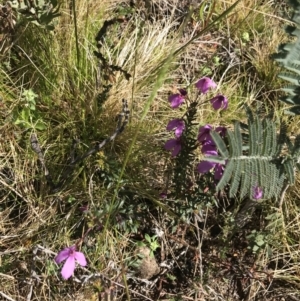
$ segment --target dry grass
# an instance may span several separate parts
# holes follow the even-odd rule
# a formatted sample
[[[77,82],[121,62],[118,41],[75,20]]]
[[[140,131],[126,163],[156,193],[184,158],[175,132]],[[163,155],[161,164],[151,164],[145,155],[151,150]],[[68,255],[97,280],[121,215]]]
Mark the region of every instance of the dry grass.
[[[244,102],[252,105],[258,100],[265,100],[277,107],[273,100],[277,86],[276,76],[277,68],[268,58],[283,38],[279,24],[283,21],[275,15],[272,0],[263,4],[259,1],[242,1],[234,13],[203,36],[195,40],[177,57],[168,56],[183,45],[208,22],[229,7],[235,1],[216,1],[213,13],[203,15],[208,19],[198,20],[196,12],[191,21],[182,29],[184,2],[153,0],[150,15],[146,5],[138,1],[134,12],[128,7],[128,1],[102,1],[100,3],[77,0],[77,15],[79,58],[75,47],[74,18],[67,2],[62,2],[61,15],[53,35],[29,24],[21,30],[11,59],[12,69],[1,68],[0,95],[2,99],[0,151],[0,291],[2,300],[95,300],[109,291],[110,284],[117,300],[176,300],[238,300],[242,297],[231,287],[232,271],[227,267],[232,263],[224,254],[238,251],[238,240],[225,245],[210,234],[219,220],[228,224],[232,213],[219,204],[223,212],[203,206],[204,213],[200,221],[196,211],[190,226],[178,220],[176,234],[166,226],[173,218],[157,197],[165,185],[171,163],[161,146],[168,137],[165,128],[168,120],[180,113],[169,110],[167,96],[178,88],[189,87],[192,94],[194,81],[208,71],[219,83],[219,91],[230,98],[230,109],[217,117],[210,106],[202,107],[198,115],[199,124],[227,125],[240,114],[239,107]],[[299,217],[297,184],[288,191],[282,210],[269,202],[260,213],[260,222],[269,234],[268,244],[252,257],[244,250],[241,262],[249,260],[254,266],[247,263],[245,271],[253,270],[254,278],[244,282],[251,285],[247,300],[271,300],[282,295],[299,297]],[[76,152],[83,153],[97,141],[101,141],[115,130],[115,115],[120,111],[122,98],[128,99],[131,112],[130,124],[114,143],[103,149],[102,156],[90,157],[76,169],[72,180],[59,192],[51,192],[36,155],[31,149],[29,138],[31,133],[36,132],[45,155],[46,162],[55,182],[61,175],[65,164],[70,158],[73,137],[78,137],[81,142]],[[157,259],[174,261],[171,270],[147,284],[134,278],[134,270],[136,241],[143,240],[145,233],[154,234],[154,228],[161,229],[165,235],[159,239],[161,247],[156,253]],[[57,252],[66,246],[74,244],[89,228],[96,225],[101,227],[84,240],[82,248],[89,262],[87,269],[77,269],[76,277],[69,281],[62,281],[59,267],[52,261]],[[125,19],[109,28],[101,50],[109,64],[120,66],[133,76],[127,81],[121,72],[111,74],[110,81],[102,79],[97,91],[94,80],[99,76],[98,63],[92,51],[96,50],[94,38],[104,21],[113,17]],[[22,92],[30,87],[38,96],[37,109],[46,126],[45,130],[39,131],[33,127],[25,129],[14,124],[15,113],[21,110]],[[113,85],[103,106],[96,101],[96,97],[107,83]],[[83,284],[77,280],[100,272],[115,282],[95,277]],[[140,225],[135,233],[131,229],[136,221],[133,213],[139,213]],[[270,213],[278,213],[277,220],[264,220]],[[78,209],[87,203],[91,213],[83,213]],[[249,41],[242,40],[245,32],[249,34]],[[203,246],[200,256],[194,249]],[[162,68],[168,57],[166,72]],[[124,228],[123,221],[131,225]],[[257,271],[266,267],[270,270]],[[122,193],[116,194],[118,188]]]

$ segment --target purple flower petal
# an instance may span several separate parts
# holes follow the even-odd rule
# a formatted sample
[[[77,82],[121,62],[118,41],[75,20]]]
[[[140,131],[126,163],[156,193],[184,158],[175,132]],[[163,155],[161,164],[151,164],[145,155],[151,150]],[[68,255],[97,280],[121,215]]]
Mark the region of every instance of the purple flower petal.
[[[217,151],[216,147],[213,143],[213,142],[208,140],[203,143],[205,144],[203,144],[201,149],[202,153],[208,156],[210,155],[212,156],[216,156],[218,154]]]
[[[73,256],[69,256],[71,257],[68,257],[62,269],[61,274],[64,279],[68,279],[69,278],[73,275],[75,268],[75,258]]]
[[[175,136],[179,138],[182,134],[184,129],[184,127],[178,127],[175,131],[175,133],[174,131]]]
[[[258,200],[262,198],[263,196],[263,192],[262,188],[261,188],[257,186],[255,188],[254,186],[253,192],[253,196],[252,194],[253,199]]]
[[[74,245],[75,246],[68,247],[64,249],[56,256],[55,260],[58,264],[65,260],[66,260],[65,264],[64,264],[62,269],[61,274],[64,279],[67,279],[73,275],[75,268],[75,258],[81,266],[86,266],[87,263],[84,254],[81,252],[76,252],[76,246]]]
[[[166,150],[171,150],[175,147],[177,143],[177,139],[171,139],[167,141],[164,146]]]
[[[218,163],[218,165],[217,163],[215,167],[214,178],[216,180],[220,180],[222,177],[224,169],[224,166],[223,165]]]
[[[210,88],[216,88],[217,86],[217,85],[214,81],[207,77],[204,77],[199,80],[198,80],[196,84],[195,84],[197,89],[202,93],[204,94],[207,93]]]
[[[169,132],[170,131],[177,127],[179,123],[183,120],[179,119],[174,119],[170,121],[169,122],[166,128]]]
[[[179,89],[179,91],[182,96],[186,96],[187,95],[187,91],[184,89]]]
[[[82,266],[86,266],[87,264],[87,262],[85,256],[82,252],[75,252],[75,256],[74,256],[78,263]]]
[[[224,138],[226,135],[227,130],[226,127],[218,126],[220,127],[216,127],[215,131],[219,133],[222,138]]]
[[[173,94],[168,97],[168,99],[170,103],[172,108],[178,108],[184,101],[184,97],[180,94]]]
[[[181,140],[177,138],[178,139],[171,139],[166,142],[164,147],[165,147],[166,150],[172,150],[173,148],[172,155],[173,157],[177,156],[181,149]]]
[[[200,143],[204,143],[203,142],[208,140],[212,141],[212,139],[210,135],[210,131],[212,128],[212,126],[208,124],[207,125],[200,127],[198,136],[198,140]]]
[[[179,144],[175,146],[174,149],[171,154],[173,157],[177,156],[181,150],[181,144]]]
[[[167,193],[165,192],[161,192],[159,195],[160,198],[162,199],[166,199],[167,197]]]
[[[203,161],[202,161],[198,164],[197,168],[198,172],[203,174],[206,173],[213,168],[216,164],[215,162]]]
[[[170,121],[169,122],[167,126],[167,130],[170,131],[174,129],[175,129],[175,135],[176,137],[180,137],[182,134],[185,128],[185,124],[183,120],[181,119],[174,119]]]
[[[59,252],[57,256],[55,258],[56,263],[59,264],[63,261],[67,259],[70,255],[71,252],[75,250],[75,246],[71,246],[73,247],[68,247]]]
[[[220,94],[221,95],[218,95],[211,99],[210,101],[214,109],[217,110],[221,108],[223,109],[227,109],[228,105],[228,99],[224,96]]]

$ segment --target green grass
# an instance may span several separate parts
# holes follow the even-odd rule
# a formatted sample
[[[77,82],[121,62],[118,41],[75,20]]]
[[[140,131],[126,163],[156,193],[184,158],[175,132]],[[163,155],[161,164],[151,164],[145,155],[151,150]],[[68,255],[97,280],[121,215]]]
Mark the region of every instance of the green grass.
[[[15,33],[15,45],[1,58],[0,79],[1,115],[0,162],[0,267],[1,299],[25,300],[32,288],[32,300],[97,300],[99,294],[104,295],[110,285],[95,278],[82,285],[72,280],[63,281],[60,275],[61,266],[57,266],[53,260],[57,252],[78,242],[88,261],[87,270],[78,268],[75,273],[77,277],[94,273],[101,273],[120,285],[115,300],[145,300],[153,297],[154,286],[147,292],[143,283],[136,288],[128,275],[133,274],[137,241],[144,241],[145,234],[153,236],[156,228],[163,230],[165,235],[157,240],[162,247],[155,252],[157,260],[173,259],[177,264],[161,277],[165,292],[156,300],[171,300],[180,296],[184,300],[212,300],[217,296],[223,300],[238,300],[235,294],[228,295],[229,279],[227,254],[239,253],[240,260],[254,275],[249,294],[250,301],[265,295],[268,301],[273,297],[264,283],[272,279],[274,292],[282,290],[289,294],[297,294],[299,284],[299,251],[298,184],[288,189],[282,208],[268,200],[236,240],[228,241],[222,235],[241,205],[221,197],[215,202],[203,200],[197,209],[192,208],[189,222],[183,221],[167,201],[159,199],[159,195],[167,186],[174,163],[162,146],[171,135],[165,129],[169,120],[181,116],[182,111],[169,109],[168,95],[187,86],[191,95],[196,92],[193,85],[199,77],[210,75],[220,84],[217,91],[229,98],[229,109],[217,114],[208,102],[197,113],[197,123],[230,126],[234,119],[245,120],[245,114],[240,107],[244,102],[256,109],[257,101],[264,102],[281,117],[282,109],[276,100],[280,83],[276,77],[280,69],[268,57],[284,39],[281,27],[283,22],[272,5],[258,1],[240,1],[231,12],[230,7],[236,1],[214,1],[210,11],[195,7],[190,19],[171,9],[172,5],[181,6],[179,1],[156,1],[157,6],[147,19],[146,8],[108,1],[99,4],[78,0],[74,12],[64,0],[53,33],[29,23]],[[113,133],[116,127],[116,117],[120,112],[123,97],[129,101],[130,121],[125,130],[112,143],[108,143],[97,155],[89,157],[76,167],[70,181],[57,192],[51,190],[44,176],[44,171],[30,144],[30,135],[36,132],[45,157],[45,161],[54,182],[59,180],[71,155],[73,138],[80,139],[75,153],[81,154]],[[97,51],[95,37],[105,21],[112,18],[120,19],[107,30],[101,52],[109,64],[119,66],[132,75],[128,81],[122,73],[102,68],[99,74],[97,59],[92,51]],[[33,124],[24,127],[15,123],[25,106],[23,92],[31,89],[36,95],[36,109],[30,112]],[[251,257],[248,251],[251,241],[244,238],[254,229],[267,233],[266,243]],[[40,278],[32,287],[21,279],[29,279],[34,271]],[[297,132],[298,124],[296,119],[289,125],[290,131]],[[46,128],[39,130],[37,126],[37,120],[41,120]],[[78,208],[87,204],[90,211],[84,213]],[[37,258],[32,251],[38,245],[46,249],[39,249]],[[87,237],[79,241],[89,228],[94,228]],[[101,92],[105,99],[104,104],[96,98]],[[189,246],[188,251],[179,257],[179,251]],[[112,85],[106,96],[104,90],[106,85]],[[276,219],[265,218],[276,212]],[[200,254],[194,250],[202,245]],[[199,218],[201,209],[206,214]]]

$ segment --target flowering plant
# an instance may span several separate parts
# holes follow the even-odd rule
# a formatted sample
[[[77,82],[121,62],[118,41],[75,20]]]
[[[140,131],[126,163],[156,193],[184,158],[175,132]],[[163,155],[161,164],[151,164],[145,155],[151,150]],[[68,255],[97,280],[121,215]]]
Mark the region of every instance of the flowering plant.
[[[202,161],[195,164],[200,149],[203,156],[212,158],[218,156],[218,152],[210,133],[213,128],[211,125],[207,124],[203,126],[199,125],[196,121],[198,108],[207,104],[211,105],[214,110],[225,110],[228,106],[228,99],[221,94],[211,97],[209,92],[217,88],[217,84],[211,79],[207,77],[203,77],[196,82],[195,86],[197,97],[193,101],[186,89],[180,89],[178,93],[169,96],[169,100],[171,108],[183,111],[182,117],[170,120],[166,126],[166,130],[173,133],[173,137],[166,141],[164,147],[167,151],[171,151],[171,155],[174,163],[173,186],[172,192],[164,195],[164,199],[173,198],[177,199],[178,205],[177,210],[184,215],[189,212],[192,208],[199,206],[199,199],[205,199],[210,200],[213,196],[214,189],[216,181],[221,179],[223,171],[223,165],[218,163],[206,161]],[[224,138],[226,133],[226,128],[218,126],[215,130],[219,132]],[[212,169],[214,173],[207,173]],[[185,200],[184,205],[180,200]],[[204,177],[200,175],[206,174]]]
[[[196,87],[199,91],[198,95],[205,97],[204,101],[191,101],[188,93],[179,92],[185,99],[175,106],[181,111],[185,104],[186,108],[181,118],[177,118],[170,121],[167,126],[167,131],[174,131],[174,137],[165,142],[165,150],[171,150],[174,164],[172,186],[164,189],[165,192],[169,190],[165,199],[181,200],[180,209],[183,209],[182,200],[191,209],[198,205],[200,200],[211,199],[216,196],[215,192],[226,191],[227,197],[232,198],[238,197],[242,199],[246,197],[253,201],[277,197],[288,183],[294,184],[295,180],[293,165],[297,160],[300,137],[295,144],[289,143],[290,154],[286,156],[281,153],[285,144],[289,139],[283,127],[278,136],[275,123],[269,116],[263,117],[258,113],[254,113],[245,104],[245,110],[248,117],[247,123],[242,125],[236,120],[233,131],[221,126],[214,127],[209,124],[199,125],[196,121],[197,108],[208,102],[214,109],[225,110],[228,106],[228,100],[224,95],[218,94],[210,98],[208,92],[218,86],[210,79],[205,77],[196,82]],[[199,153],[203,154],[199,161],[198,157]]]
[[[87,264],[86,260],[85,255],[81,252],[76,251],[76,247],[75,245],[70,247],[66,247],[65,249],[61,250],[55,258],[56,263],[59,264],[64,261],[66,261],[65,262],[62,269],[61,274],[64,279],[68,279],[69,278],[73,275],[75,268],[75,263],[77,262],[82,266],[86,266]]]
[[[191,129],[193,125],[198,106],[205,104],[196,100],[188,106],[186,112],[183,117],[170,120],[166,128],[169,131],[174,131],[174,138],[169,139],[165,144],[165,149],[171,151],[171,155],[174,157],[178,156],[184,146],[185,149],[184,154],[178,161],[185,162],[185,158],[189,157],[187,153],[191,154],[197,146],[197,142],[193,136]],[[200,144],[202,153],[206,156],[217,156],[217,150],[211,137],[210,133],[212,126],[208,124],[200,127],[197,140]],[[217,163],[206,161],[198,163],[198,172],[204,174],[214,167],[215,173],[215,180],[219,180],[222,176],[223,166]],[[215,89],[217,85],[213,80],[208,77],[203,77],[197,81],[195,85],[200,95],[208,94],[209,90]],[[180,93],[169,95],[169,101],[172,108],[178,108],[184,104],[185,100],[189,99],[187,91],[183,89],[179,89]],[[219,94],[209,100],[212,106],[216,110],[228,108],[228,99],[223,95]],[[221,133],[224,138],[227,129],[223,127],[219,127],[215,129]]]
[[[187,125],[185,124],[189,121],[188,118],[192,119],[192,114],[196,114],[197,100],[191,104],[190,107],[190,115],[188,109],[187,112],[184,116],[186,118],[177,118],[170,121],[167,126],[167,130],[170,131],[174,130],[175,138],[167,141],[165,145],[165,149],[172,150],[172,156],[177,156],[180,152],[183,141],[181,138]],[[169,100],[170,104],[173,109],[178,108],[183,105],[185,101],[188,97],[187,91],[183,89],[178,90],[180,93],[170,95]],[[195,85],[198,90],[200,94],[206,94],[209,90],[217,87],[217,85],[214,81],[207,77],[204,77],[197,81]],[[228,105],[228,99],[223,95],[219,94],[209,100],[215,110],[222,109],[227,109]],[[198,139],[200,143],[208,139],[207,136],[211,127],[209,124],[201,128]],[[198,104],[201,105],[201,103]]]

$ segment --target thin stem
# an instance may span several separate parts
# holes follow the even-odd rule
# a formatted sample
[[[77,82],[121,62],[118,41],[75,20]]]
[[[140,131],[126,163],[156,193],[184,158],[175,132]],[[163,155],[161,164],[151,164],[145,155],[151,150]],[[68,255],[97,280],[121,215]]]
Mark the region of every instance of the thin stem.
[[[77,67],[79,70],[80,56],[79,46],[78,33],[77,22],[76,9],[75,0],[72,0],[72,7],[74,19],[75,38],[76,48],[77,63]]]

